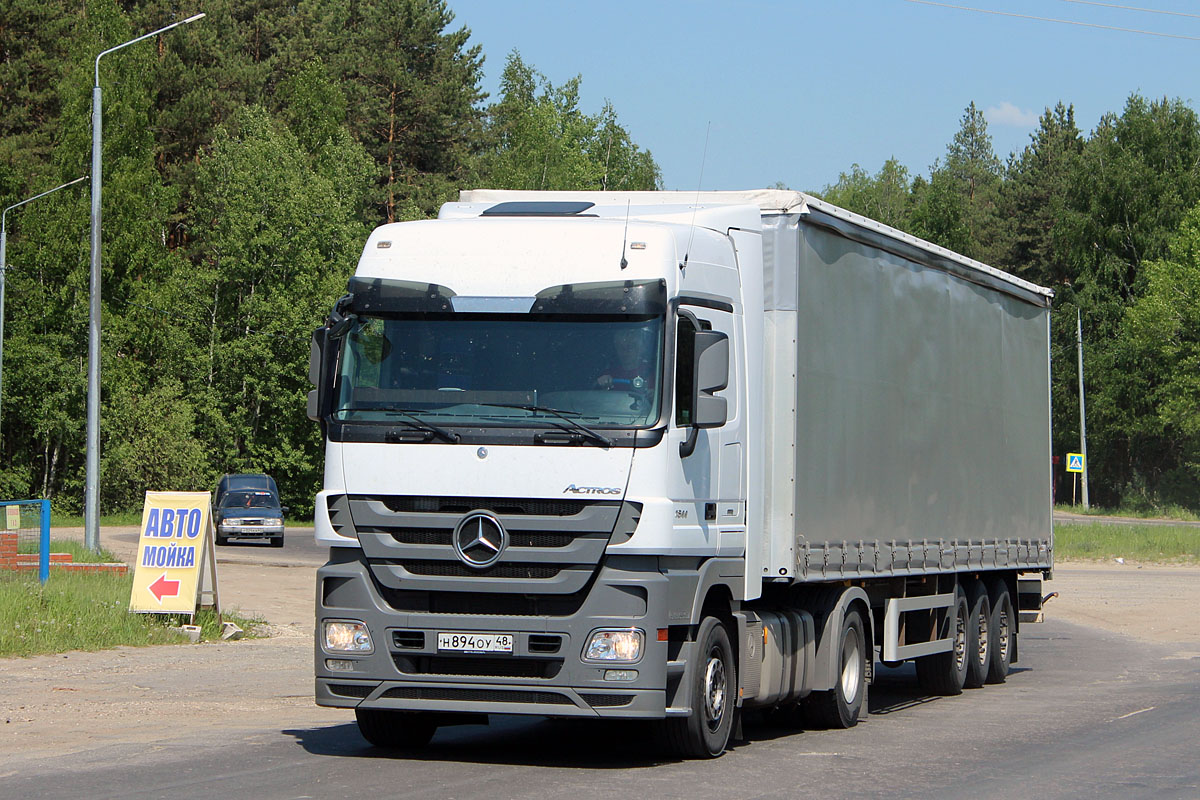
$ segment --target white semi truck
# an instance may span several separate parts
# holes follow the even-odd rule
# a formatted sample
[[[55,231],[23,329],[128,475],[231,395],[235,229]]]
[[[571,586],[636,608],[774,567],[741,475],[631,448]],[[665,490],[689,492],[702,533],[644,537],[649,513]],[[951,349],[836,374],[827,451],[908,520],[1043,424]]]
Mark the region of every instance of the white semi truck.
[[[913,660],[923,688],[943,695],[1004,680],[1018,653],[1019,614],[1037,615],[1052,559],[1048,290],[801,193],[783,191],[606,193],[475,191],[443,207],[437,220],[384,225],[371,233],[349,287],[313,340],[308,411],[326,439],[324,486],[316,498],[316,538],[331,549],[317,579],[316,700],[320,705],[354,708],[361,733],[376,746],[411,747],[426,743],[438,727],[503,714],[659,720],[666,742],[687,757],[722,754],[742,710],[800,707],[810,722],[848,729],[862,716],[875,667]]]

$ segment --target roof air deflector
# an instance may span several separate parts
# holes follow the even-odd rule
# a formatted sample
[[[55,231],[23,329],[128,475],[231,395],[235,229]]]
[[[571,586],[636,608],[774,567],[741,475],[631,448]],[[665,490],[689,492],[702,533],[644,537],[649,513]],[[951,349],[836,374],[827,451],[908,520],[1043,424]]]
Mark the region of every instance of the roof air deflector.
[[[584,211],[594,206],[593,202],[577,201],[511,201],[497,204],[483,211],[481,216],[579,216]]]

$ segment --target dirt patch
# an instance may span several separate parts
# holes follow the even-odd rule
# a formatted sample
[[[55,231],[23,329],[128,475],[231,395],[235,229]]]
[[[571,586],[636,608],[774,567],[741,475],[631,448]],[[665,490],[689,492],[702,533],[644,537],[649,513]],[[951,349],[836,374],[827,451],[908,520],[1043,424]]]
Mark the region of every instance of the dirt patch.
[[[1054,580],[1045,584],[1046,591],[1057,591],[1060,595],[1048,603],[1045,609],[1047,616],[1130,636],[1146,641],[1200,646],[1200,616],[1194,612],[1200,605],[1200,567],[1189,567],[1114,562],[1072,562],[1059,562],[1054,571]]]

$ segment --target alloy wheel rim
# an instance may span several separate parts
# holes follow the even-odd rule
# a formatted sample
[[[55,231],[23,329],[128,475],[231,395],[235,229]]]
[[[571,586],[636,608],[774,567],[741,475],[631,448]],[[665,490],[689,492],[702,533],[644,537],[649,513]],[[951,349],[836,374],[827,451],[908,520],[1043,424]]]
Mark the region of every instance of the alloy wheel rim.
[[[981,612],[978,617],[977,622],[977,657],[979,665],[986,665],[988,658],[989,643],[988,630],[988,622],[987,615]]]
[[[707,727],[713,732],[719,727],[725,710],[727,690],[726,673],[724,660],[719,649],[713,648],[710,652],[705,669],[704,688],[704,696]]]
[[[862,660],[860,654],[860,643],[857,629],[851,628],[847,633],[842,646],[842,656],[841,687],[843,696],[848,704],[853,704],[857,697],[862,676]]]

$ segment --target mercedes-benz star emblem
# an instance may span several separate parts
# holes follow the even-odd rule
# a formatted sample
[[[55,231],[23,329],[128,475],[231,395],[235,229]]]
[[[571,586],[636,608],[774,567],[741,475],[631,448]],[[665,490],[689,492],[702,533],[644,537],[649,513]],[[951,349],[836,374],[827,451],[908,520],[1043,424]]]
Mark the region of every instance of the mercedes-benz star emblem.
[[[474,511],[463,517],[455,527],[453,539],[454,550],[463,563],[473,568],[485,568],[497,563],[508,543],[508,534],[498,519],[493,515],[485,511]]]

